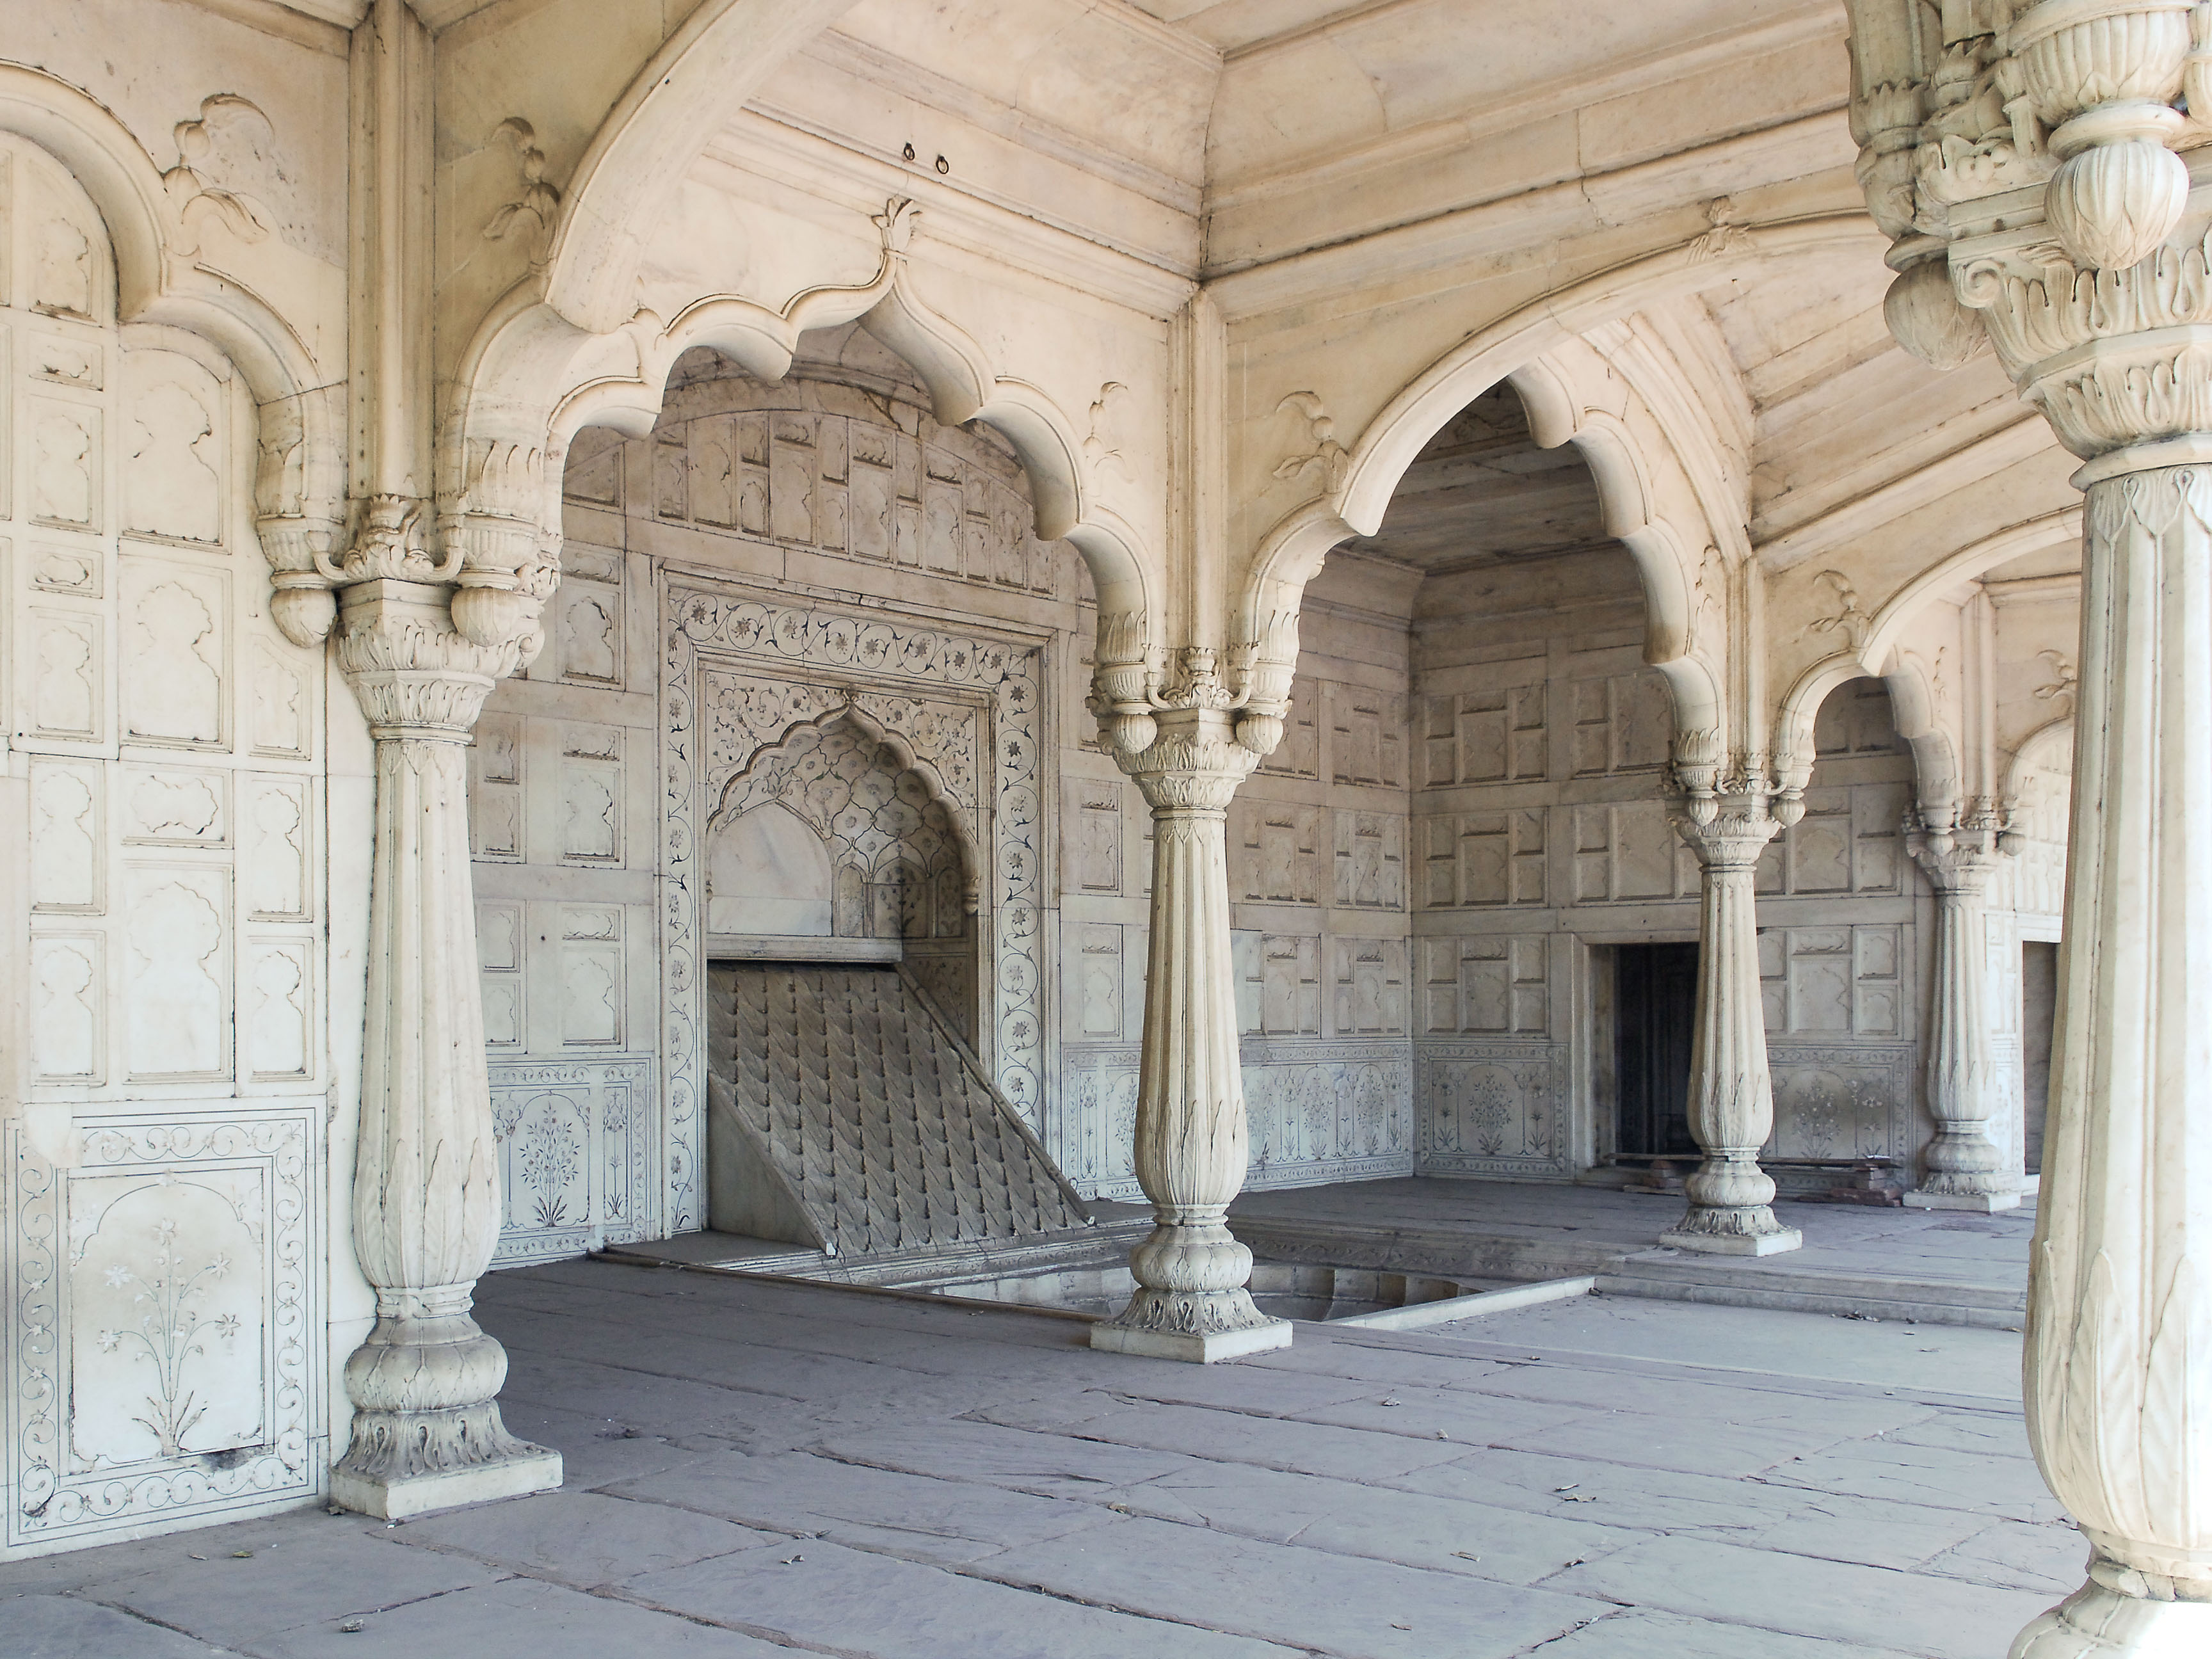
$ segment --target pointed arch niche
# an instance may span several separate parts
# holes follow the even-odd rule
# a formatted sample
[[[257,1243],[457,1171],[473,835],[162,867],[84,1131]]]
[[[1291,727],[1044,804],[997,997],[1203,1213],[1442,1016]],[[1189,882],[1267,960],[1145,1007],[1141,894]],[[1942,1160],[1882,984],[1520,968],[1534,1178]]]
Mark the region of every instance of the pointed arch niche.
[[[905,962],[971,1046],[978,1031],[975,915],[981,883],[975,866],[973,802],[952,794],[933,763],[848,701],[819,720],[799,720],[760,751],[724,786],[706,833],[706,946],[710,957],[781,961]],[[966,757],[957,739],[939,751],[964,776]]]
[[[704,965],[721,955],[901,959],[934,995],[1009,1101],[1043,1131],[1052,1061],[1044,833],[1055,784],[1044,703],[1052,673],[1074,672],[1093,627],[1090,572],[1070,543],[1039,538],[1030,474],[1011,441],[980,422],[945,425],[919,377],[875,337],[850,324],[802,334],[790,373],[770,383],[702,349],[678,361],[649,436],[586,430],[568,447],[567,565],[589,567],[596,548],[648,548],[659,644],[658,920],[668,1232],[704,1225]],[[555,639],[599,634],[608,610],[587,580],[564,580],[556,606],[591,605],[575,631],[561,609]]]

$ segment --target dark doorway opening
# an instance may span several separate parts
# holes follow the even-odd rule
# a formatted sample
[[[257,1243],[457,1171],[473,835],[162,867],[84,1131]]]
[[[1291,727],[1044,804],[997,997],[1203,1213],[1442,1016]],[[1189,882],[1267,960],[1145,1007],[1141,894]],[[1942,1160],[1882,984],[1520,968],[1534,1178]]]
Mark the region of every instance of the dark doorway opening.
[[[2021,1041],[2022,1055],[2025,1173],[2040,1174],[2047,1115],[2052,1044],[2055,1028],[2058,946],[2053,942],[2031,942],[2022,945]]]
[[[1615,1051],[1618,1108],[1615,1152],[1632,1155],[1696,1155],[1698,1148],[1687,1122],[1687,1105],[1695,1015],[1698,946],[1693,943],[1620,945],[1615,951]]]

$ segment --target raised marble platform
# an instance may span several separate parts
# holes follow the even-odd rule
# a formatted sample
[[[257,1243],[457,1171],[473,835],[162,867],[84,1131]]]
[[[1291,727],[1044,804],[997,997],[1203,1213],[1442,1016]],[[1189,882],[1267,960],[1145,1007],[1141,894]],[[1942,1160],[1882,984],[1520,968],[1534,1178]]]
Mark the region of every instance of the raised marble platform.
[[[1264,1258],[1527,1282],[1595,1275],[1601,1289],[1618,1295],[2004,1329],[2022,1324],[2034,1203],[1995,1216],[1884,1206],[1783,1203],[1777,1215],[1804,1235],[1802,1249],[1771,1257],[1731,1256],[1660,1247],[1656,1241],[1680,1215],[1680,1198],[1575,1185],[1456,1180],[1429,1176],[1243,1194],[1231,1208],[1230,1224],[1238,1237]]]

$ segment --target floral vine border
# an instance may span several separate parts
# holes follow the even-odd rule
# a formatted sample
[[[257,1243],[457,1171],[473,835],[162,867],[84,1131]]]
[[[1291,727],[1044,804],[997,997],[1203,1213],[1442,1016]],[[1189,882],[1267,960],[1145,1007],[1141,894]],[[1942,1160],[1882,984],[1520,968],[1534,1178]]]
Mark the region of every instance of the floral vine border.
[[[829,678],[857,695],[937,687],[988,699],[993,759],[981,845],[988,930],[980,945],[979,982],[995,990],[988,1060],[999,1089],[1035,1128],[1041,1119],[1044,1067],[1042,853],[1040,839],[1045,786],[1039,775],[1043,648],[872,609],[759,599],[740,586],[696,578],[666,580],[663,593],[661,924],[668,1184],[665,1224],[670,1233],[702,1227],[703,887],[700,866],[709,777],[702,657],[756,667],[774,665]]]
[[[240,1514],[297,1502],[322,1490],[329,1459],[322,1415],[322,1317],[313,1266],[321,1261],[325,1240],[313,1176],[321,1167],[322,1102],[234,1110],[210,1121],[139,1115],[81,1119],[75,1130],[82,1156],[75,1170],[60,1170],[39,1158],[19,1127],[5,1140],[15,1242],[8,1362],[9,1545],[52,1547],[182,1513],[195,1518]],[[144,1173],[153,1183],[193,1169],[261,1166],[270,1206],[262,1220],[268,1328],[261,1333],[270,1413],[262,1444],[225,1465],[188,1452],[125,1468],[70,1473],[66,1468],[69,1322],[64,1253],[69,1232],[67,1192],[72,1178]]]

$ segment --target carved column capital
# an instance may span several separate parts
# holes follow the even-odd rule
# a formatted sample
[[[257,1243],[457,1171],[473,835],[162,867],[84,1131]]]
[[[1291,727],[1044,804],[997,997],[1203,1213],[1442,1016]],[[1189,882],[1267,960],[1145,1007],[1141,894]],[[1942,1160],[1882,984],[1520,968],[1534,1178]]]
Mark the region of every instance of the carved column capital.
[[[381,578],[353,583],[342,590],[337,658],[376,736],[465,741],[495,680],[514,671],[522,648],[518,641],[489,648],[474,643],[453,627],[450,612],[452,590],[441,584]]]
[[[1768,798],[1760,794],[1713,795],[1686,799],[1674,802],[1670,816],[1678,832],[1708,872],[1754,869],[1766,847],[1785,825],[1771,808]]]
[[[1915,819],[1906,833],[1906,848],[1938,894],[1954,894],[1979,898],[1986,890],[1989,883],[2012,850],[2013,837],[1992,823],[1972,823],[1958,826],[1927,825]]]
[[[1135,752],[1116,750],[1116,757],[1125,773],[1133,780],[1153,811],[1224,811],[1237,789],[1260,763],[1261,756],[1237,740],[1237,730],[1228,712],[1210,708],[1165,711],[1152,718],[1156,732],[1150,744]]]

